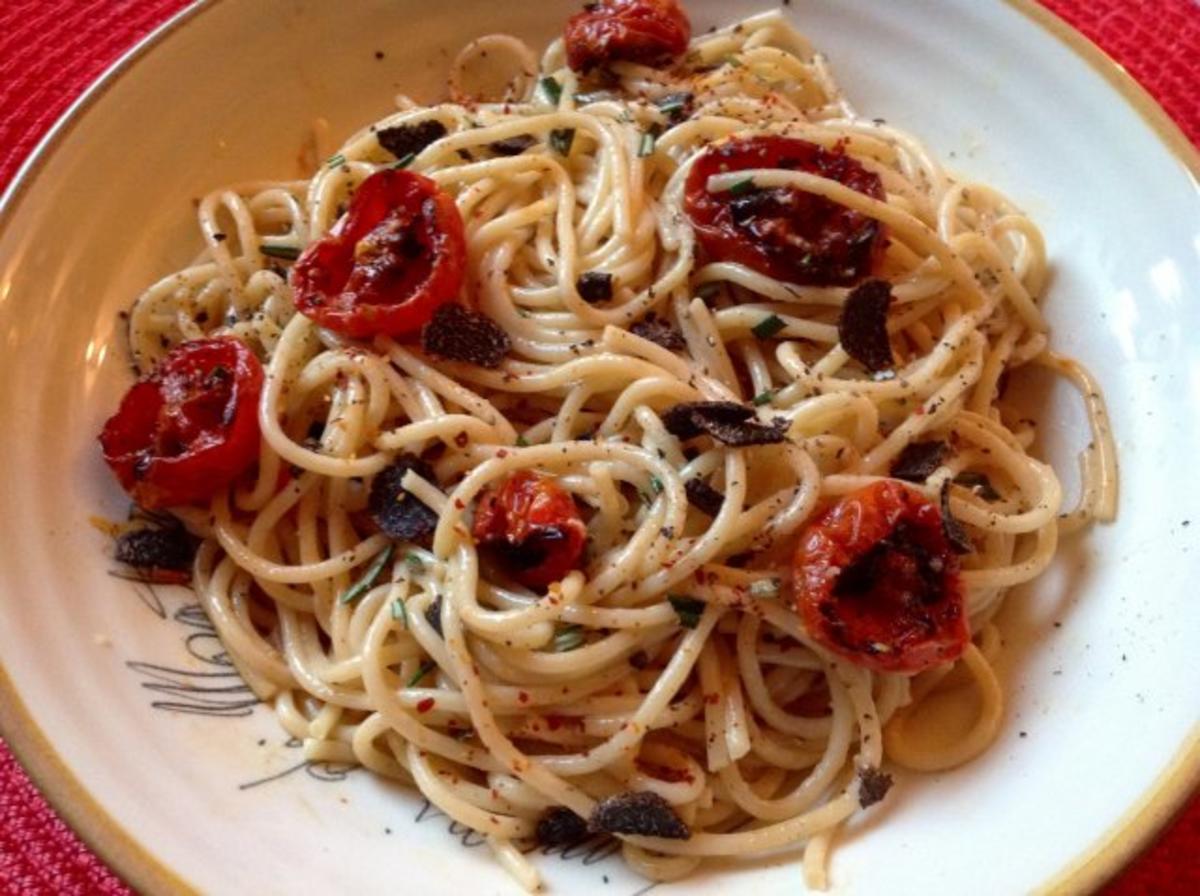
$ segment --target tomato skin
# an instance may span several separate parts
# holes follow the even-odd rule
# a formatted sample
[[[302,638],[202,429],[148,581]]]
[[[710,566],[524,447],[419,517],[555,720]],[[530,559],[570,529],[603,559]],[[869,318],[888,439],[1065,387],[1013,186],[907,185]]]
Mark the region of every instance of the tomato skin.
[[[657,67],[668,65],[687,50],[691,34],[690,22],[677,0],[602,0],[587,5],[569,20],[563,33],[569,67],[581,73],[616,60],[622,60]]]
[[[738,262],[771,277],[809,286],[852,285],[871,273],[886,243],[884,228],[874,219],[817,195],[791,188],[756,189],[738,197],[731,191],[710,193],[706,186],[711,175],[754,168],[781,168],[807,172],[831,179],[880,201],[885,197],[880,178],[843,152],[831,151],[802,139],[768,135],[734,138],[706,149],[694,162],[685,186],[685,207],[701,246],[716,260]]]
[[[571,495],[552,480],[526,469],[515,473],[498,486],[491,487],[482,495],[475,511],[473,534],[478,544],[494,547],[514,578],[526,586],[539,589],[559,580],[578,565],[586,537],[586,528]]]
[[[431,317],[438,306],[453,301],[462,287],[466,268],[466,242],[463,222],[453,198],[427,177],[405,170],[383,169],[360,183],[346,212],[323,238],[310,245],[295,263],[290,276],[297,309],[322,326],[362,340],[380,334],[399,337],[415,334]]]
[[[248,347],[233,337],[224,337],[183,343],[163,358],[151,373],[129,389],[115,414],[107,421],[99,437],[105,460],[125,489],[142,508],[153,509],[207,501],[253,465],[259,456],[260,438],[257,405],[263,382],[263,367]]]
[[[894,480],[882,480],[842,498],[808,526],[799,543],[794,560],[793,594],[796,607],[808,631],[824,647],[856,664],[881,672],[915,673],[958,658],[966,646],[969,636],[958,562],[944,533],[939,507]],[[855,587],[846,588],[843,573],[850,569],[861,572],[868,562],[873,567]]]

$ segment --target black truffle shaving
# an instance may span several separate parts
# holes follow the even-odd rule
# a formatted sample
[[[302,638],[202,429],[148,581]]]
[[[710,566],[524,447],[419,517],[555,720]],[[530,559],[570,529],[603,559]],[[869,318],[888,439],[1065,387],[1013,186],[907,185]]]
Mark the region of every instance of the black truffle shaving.
[[[465,362],[484,368],[496,368],[511,348],[511,341],[507,333],[491,319],[485,315],[470,310],[460,305],[451,303],[440,306],[422,330],[422,345],[427,352],[449,360]]]
[[[683,351],[686,347],[686,341],[681,332],[666,321],[656,317],[652,312],[643,320],[636,323],[630,327],[630,332],[639,337],[652,342],[670,351]]]
[[[165,528],[146,528],[125,532],[117,538],[115,548],[115,561],[142,571],[157,570],[187,571],[191,569],[196,547],[194,541],[181,526]]]
[[[942,441],[922,441],[911,443],[905,447],[891,467],[891,477],[915,483],[923,483],[939,466],[948,452],[948,445]]]
[[[724,495],[701,478],[694,477],[685,481],[685,493],[688,501],[692,506],[711,517],[717,516],[724,502]]]
[[[941,512],[943,531],[952,549],[958,554],[966,554],[974,551],[974,546],[964,526],[952,514],[950,506],[950,482],[946,481],[942,487],[940,497]]]
[[[368,501],[368,510],[381,531],[393,539],[418,542],[429,537],[436,528],[438,520],[436,512],[403,489],[401,484],[405,474],[410,470],[430,482],[436,481],[430,467],[423,461],[411,454],[401,454],[394,463],[377,474],[371,485]]]
[[[424,614],[426,620],[439,636],[444,637],[442,626],[442,613],[443,597],[439,594],[435,599],[427,608]]]
[[[589,825],[593,832],[649,836],[673,839],[690,839],[690,830],[660,795],[652,792],[628,792],[615,795],[600,801],[591,814]]]
[[[382,147],[399,159],[419,153],[435,141],[447,135],[447,129],[440,121],[428,120],[415,124],[390,127],[377,131],[376,137]]]
[[[535,831],[536,841],[543,846],[567,846],[580,842],[589,835],[588,824],[584,819],[566,807],[556,806],[546,810],[538,820]]]
[[[893,784],[893,777],[875,767],[860,769],[859,774],[860,785],[859,790],[859,798],[860,806],[864,809],[883,800]]]
[[[787,420],[778,417],[767,425],[757,419],[753,409],[735,402],[713,401],[681,403],[669,408],[661,417],[668,432],[684,440],[707,434],[727,445],[738,447],[778,443],[786,440]]]
[[[537,140],[533,136],[526,134],[516,136],[492,142],[487,147],[498,156],[515,156],[521,154],[536,144]]]
[[[607,272],[591,271],[583,274],[576,280],[576,288],[580,296],[585,302],[594,303],[608,300],[612,298],[613,284],[613,275]]]
[[[890,284],[883,280],[873,279],[864,282],[850,291],[844,304],[838,326],[839,340],[847,353],[869,371],[874,373],[892,368],[895,364],[887,329],[887,314],[892,298]]]

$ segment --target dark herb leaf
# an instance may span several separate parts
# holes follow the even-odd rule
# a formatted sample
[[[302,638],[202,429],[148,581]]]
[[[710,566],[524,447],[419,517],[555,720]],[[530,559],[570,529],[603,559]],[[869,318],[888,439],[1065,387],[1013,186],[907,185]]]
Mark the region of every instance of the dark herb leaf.
[[[671,351],[683,351],[686,347],[686,341],[681,332],[664,320],[657,318],[655,314],[651,313],[643,320],[636,323],[630,327],[630,332],[639,337],[645,339]]]
[[[372,588],[391,558],[394,551],[394,544],[388,544],[379,554],[361,578],[357,581],[340,596],[339,601],[344,604],[350,603],[360,597]]]
[[[368,501],[368,510],[381,531],[393,539],[409,541],[417,541],[427,538],[436,529],[438,518],[436,512],[404,490],[401,484],[405,474],[410,470],[430,482],[436,482],[431,468],[423,461],[411,454],[401,454],[394,463],[377,474],[371,484]]]
[[[755,191],[756,187],[753,178],[746,178],[731,185],[728,192],[734,196],[743,196]]]
[[[772,337],[785,328],[786,324],[781,318],[774,314],[771,314],[752,327],[751,331],[754,336],[759,339],[767,339]]]
[[[582,274],[576,281],[576,288],[580,296],[585,302],[594,303],[611,299],[613,290],[613,275],[607,272],[599,271],[590,271]]]
[[[575,129],[556,129],[551,131],[548,136],[548,144],[554,151],[564,156],[568,156],[570,152],[575,136]]]
[[[871,279],[852,289],[845,300],[838,326],[839,338],[845,351],[871,373],[894,367],[894,358],[887,330],[887,312],[892,300],[891,287],[885,280]]]
[[[554,78],[550,76],[545,76],[539,81],[540,86],[547,96],[551,104],[558,105],[560,101],[563,89],[561,84]]]
[[[689,503],[697,509],[711,517],[717,516],[724,502],[724,495],[714,488],[706,481],[698,477],[694,477],[685,481],[685,492]]]
[[[533,136],[526,134],[516,136],[493,142],[487,145],[491,151],[500,156],[515,156],[521,154],[537,143]]]
[[[705,608],[705,603],[701,600],[684,595],[669,595],[668,600],[679,617],[681,625],[687,628],[696,628]]]
[[[424,661],[407,683],[407,687],[411,688],[416,686],[425,676],[437,669],[437,664],[432,661]]]
[[[144,528],[125,532],[117,538],[115,548],[115,561],[140,570],[165,570],[186,571],[191,569],[196,547],[195,542],[180,525],[167,528]]]
[[[553,652],[568,652],[582,646],[585,640],[582,626],[575,624],[568,624],[559,628],[553,638],[552,647]]]
[[[511,347],[511,342],[507,333],[489,317],[454,303],[439,306],[428,324],[422,330],[422,345],[427,352],[449,360],[460,361],[486,368],[496,368]]]
[[[963,471],[955,477],[954,482],[972,490],[976,494],[986,501],[996,501],[1002,497],[993,486],[986,474],[973,471]]]
[[[535,831],[536,841],[543,846],[567,846],[585,839],[589,833],[587,822],[568,808],[556,805],[546,810],[538,820]]]
[[[266,243],[260,243],[259,252],[265,256],[287,260],[294,260],[298,258],[301,253],[300,247]]]
[[[902,451],[892,465],[890,473],[893,478],[916,483],[923,483],[940,465],[949,451],[949,446],[944,441],[936,440],[911,442]]]
[[[756,407],[768,405],[775,397],[775,392],[772,390],[767,390],[754,396],[751,403]]]
[[[739,447],[784,442],[786,438],[787,421],[779,417],[767,425],[757,419],[752,408],[735,402],[721,401],[680,403],[670,408],[662,416],[663,424],[669,432],[681,439],[689,439],[705,433],[728,445]]]
[[[950,504],[950,481],[945,481],[942,486],[940,498],[943,531],[954,552],[961,554],[966,554],[974,551],[974,545],[962,523],[952,515]]]
[[[601,800],[594,809],[589,820],[589,828],[595,832],[651,836],[672,839],[690,839],[691,831],[675,813],[663,797],[654,792],[628,792],[615,795]]]
[[[882,800],[886,795],[892,786],[893,780],[891,775],[883,772],[877,768],[864,768],[859,771],[860,786],[859,791],[859,798],[860,806],[864,809]]]
[[[381,129],[375,134],[381,146],[396,157],[402,159],[410,155],[414,156],[448,133],[446,127],[440,121],[428,120],[416,124],[400,125]]]
[[[667,94],[655,101],[655,105],[666,115],[673,125],[687,119],[692,114],[694,106],[694,94],[684,91]]]

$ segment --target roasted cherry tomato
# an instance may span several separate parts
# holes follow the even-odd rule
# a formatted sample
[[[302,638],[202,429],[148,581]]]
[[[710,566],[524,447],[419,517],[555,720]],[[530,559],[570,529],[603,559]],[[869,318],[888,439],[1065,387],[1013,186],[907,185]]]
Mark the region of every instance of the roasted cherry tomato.
[[[139,505],[151,509],[206,501],[256,463],[261,439],[256,409],[264,378],[260,362],[245,344],[231,337],[184,342],[163,358],[151,373],[135,384],[125,395],[115,415],[108,420],[99,438],[105,459],[121,483]]]
[[[485,490],[476,509],[473,530],[477,543],[488,547],[517,581],[532,588],[541,588],[561,579],[578,564],[586,537],[586,529],[571,495],[552,480],[523,469],[514,474],[498,486]]]
[[[454,300],[462,285],[467,261],[463,221],[452,197],[427,177],[404,170],[384,169],[372,175],[359,185],[347,210],[326,236],[309,246],[292,268],[291,279],[297,309],[324,327],[361,339],[377,335],[404,336],[418,332],[438,307]]]
[[[574,71],[583,72],[613,61],[622,60],[658,67],[667,65],[686,51],[691,33],[690,22],[677,0],[601,0],[588,4],[568,21],[564,35],[568,64]]]
[[[869,275],[886,242],[882,226],[874,219],[817,195],[793,188],[736,188],[713,193],[706,186],[712,175],[754,168],[788,169],[815,174],[838,182],[875,199],[885,198],[880,178],[843,152],[831,151],[805,140],[776,136],[754,136],[729,140],[705,150],[694,163],[686,182],[685,207],[701,245],[715,260],[737,262],[774,278],[807,285],[850,285]]]
[[[856,664],[880,671],[914,673],[960,657],[969,635],[957,559],[947,539],[938,507],[896,481],[883,480],[842,498],[805,530],[794,559],[794,599],[807,629],[823,646]]]

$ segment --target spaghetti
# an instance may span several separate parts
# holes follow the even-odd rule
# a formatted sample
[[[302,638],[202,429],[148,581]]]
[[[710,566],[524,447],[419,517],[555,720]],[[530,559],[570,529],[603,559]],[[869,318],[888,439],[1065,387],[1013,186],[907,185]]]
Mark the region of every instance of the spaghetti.
[[[424,107],[401,96],[398,111],[352,136],[309,181],[244,183],[212,192],[198,206],[205,253],[140,296],[128,321],[134,365],[146,375],[182,344],[230,336],[263,359],[255,472],[220,488],[210,502],[171,509],[201,541],[192,582],[240,673],[312,759],[350,762],[410,783],[450,818],[485,835],[500,862],[531,890],[540,882],[522,847],[535,838],[600,829],[622,836],[625,861],[652,880],[679,879],[709,857],[755,855],[802,846],[807,883],[823,887],[828,850],[841,825],[887,792],[884,761],[924,771],[952,767],[984,751],[1001,726],[1003,694],[991,665],[1000,645],[993,619],[1008,588],[1034,578],[1053,560],[1060,531],[1115,514],[1115,458],[1101,397],[1080,365],[1051,353],[1038,301],[1048,278],[1043,242],[1035,225],[994,188],[953,178],[912,135],[856,115],[821,56],[774,11],[692,39],[672,65],[613,59],[600,74],[570,69],[563,40],[553,41],[532,73],[533,55],[512,37],[481,39],[459,56],[450,80],[455,101]],[[294,258],[332,232],[366,179],[385,169],[421,173],[453,200],[464,224],[466,303],[503,332],[496,367],[422,351],[413,335],[352,339],[296,311]],[[887,671],[834,649],[794,610],[796,541],[833,505],[883,481],[959,523],[964,640],[949,661]],[[804,284],[698,245],[695,204],[739,196],[819,198],[862,227],[858,245],[886,292],[872,362],[845,329],[858,275]],[[543,587],[526,587],[481,540],[478,508],[506,482],[534,472],[568,495],[587,537],[582,556]],[[1068,513],[1053,469],[1029,453],[1037,430],[1000,400],[1008,372],[1029,364],[1064,375],[1085,394],[1095,438],[1085,457],[1080,503]],[[689,194],[689,176],[706,152],[765,136],[805,142],[820,159],[848,159],[872,192],[831,174],[774,163],[715,171]],[[920,736],[923,698],[953,689],[975,692],[976,720],[948,744]],[[371,499],[389,474],[394,495],[432,511],[432,535],[400,541],[379,528]],[[487,50],[501,70],[494,101],[476,101]],[[910,537],[908,552],[940,575],[949,571]]]

